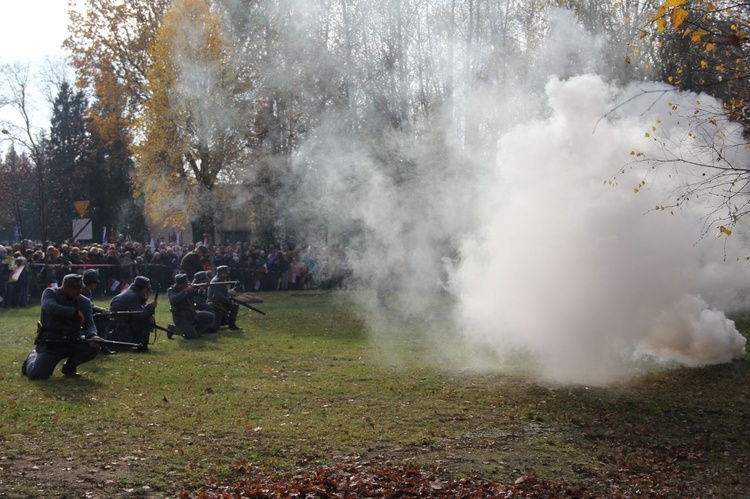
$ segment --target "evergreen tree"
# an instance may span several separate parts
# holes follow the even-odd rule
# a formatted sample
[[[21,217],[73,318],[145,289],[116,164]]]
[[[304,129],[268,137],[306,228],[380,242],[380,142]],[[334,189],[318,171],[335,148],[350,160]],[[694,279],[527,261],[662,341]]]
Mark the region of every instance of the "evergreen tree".
[[[49,196],[47,207],[49,211],[47,234],[52,241],[61,241],[72,237],[72,221],[77,215],[74,206],[74,201],[87,200],[84,185],[87,173],[83,167],[84,148],[86,141],[85,113],[87,106],[87,100],[82,90],[74,91],[66,81],[60,85],[53,107],[49,144],[49,154],[48,173],[46,179]]]

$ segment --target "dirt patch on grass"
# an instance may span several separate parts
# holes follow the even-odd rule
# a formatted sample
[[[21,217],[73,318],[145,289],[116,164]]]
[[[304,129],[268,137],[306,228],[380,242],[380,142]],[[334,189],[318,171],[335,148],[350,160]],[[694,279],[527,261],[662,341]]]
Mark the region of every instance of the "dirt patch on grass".
[[[143,457],[125,456],[115,461],[104,463],[82,463],[72,459],[46,456],[23,458],[0,458],[0,498],[51,497],[102,498],[127,497],[148,497],[170,495],[174,493],[163,490],[159,491],[148,484],[150,474],[149,465]]]

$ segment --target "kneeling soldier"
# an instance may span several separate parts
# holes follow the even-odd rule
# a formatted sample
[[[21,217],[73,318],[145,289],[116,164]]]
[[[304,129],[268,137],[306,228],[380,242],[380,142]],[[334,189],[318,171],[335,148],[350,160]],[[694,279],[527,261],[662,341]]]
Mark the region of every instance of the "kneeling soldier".
[[[206,271],[201,271],[196,273],[191,284],[195,291],[193,296],[195,308],[200,311],[206,311],[214,316],[214,321],[212,326],[208,332],[213,333],[220,330],[221,322],[221,318],[220,314],[216,313],[208,300],[207,292],[208,288],[207,284],[209,283],[211,279]]]
[[[93,320],[90,300],[80,294],[84,287],[82,275],[68,274],[63,278],[61,287],[44,289],[41,299],[41,313],[35,350],[28,355],[22,366],[22,373],[30,379],[48,379],[61,359],[68,358],[62,367],[62,373],[67,376],[78,377],[77,366],[94,359],[100,353],[98,344],[78,341],[83,336],[87,340],[100,340]]]
[[[174,285],[167,289],[167,294],[170,304],[170,309],[176,330],[175,332],[168,332],[167,336],[170,340],[174,334],[178,334],[182,336],[186,339],[192,339],[197,338],[212,329],[214,322],[214,316],[211,312],[200,310],[196,310],[194,303],[194,298],[195,288],[189,283],[187,274],[176,274]]]
[[[156,299],[147,304],[148,298],[152,290],[149,279],[143,276],[137,276],[132,284],[124,291],[113,298],[110,303],[110,312],[115,318],[115,325],[109,335],[112,340],[142,344],[138,351],[147,352],[150,334],[155,323],[154,314],[158,304]]]
[[[208,300],[214,308],[216,314],[220,315],[220,325],[228,325],[228,329],[233,330],[242,330],[242,328],[236,325],[236,321],[238,313],[239,305],[235,302],[231,300],[232,295],[237,293],[229,290],[229,286],[226,283],[229,276],[229,267],[225,265],[217,267],[217,274],[211,281],[208,290]]]

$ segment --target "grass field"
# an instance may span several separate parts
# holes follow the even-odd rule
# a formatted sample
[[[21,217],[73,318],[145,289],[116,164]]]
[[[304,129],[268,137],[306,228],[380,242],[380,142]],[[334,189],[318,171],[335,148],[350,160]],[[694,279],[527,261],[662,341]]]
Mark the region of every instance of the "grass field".
[[[195,496],[213,481],[244,474],[266,476],[356,460],[418,466],[441,478],[477,477],[507,484],[530,472],[547,480],[568,482],[595,495],[749,497],[748,460],[750,447],[750,371],[747,359],[700,369],[671,368],[657,371],[622,385],[596,388],[541,385],[521,375],[483,374],[446,369],[433,359],[433,352],[418,324],[397,329],[388,343],[368,337],[352,296],[341,292],[301,293],[262,293],[265,316],[250,312],[238,321],[245,331],[223,331],[192,342],[160,336],[147,354],[106,355],[80,367],[82,379],[67,379],[57,371],[50,380],[33,382],[20,375],[21,363],[32,345],[39,307],[0,311],[0,497],[173,497],[182,493]],[[165,327],[170,317],[165,303],[160,303],[156,321]],[[738,327],[747,336],[750,322],[738,319]]]

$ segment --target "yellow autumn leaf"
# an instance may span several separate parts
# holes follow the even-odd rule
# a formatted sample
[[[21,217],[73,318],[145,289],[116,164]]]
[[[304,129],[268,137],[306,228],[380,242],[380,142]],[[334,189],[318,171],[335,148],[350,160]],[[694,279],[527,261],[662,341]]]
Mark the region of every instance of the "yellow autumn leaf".
[[[647,138],[651,136],[650,135],[647,131],[645,134],[646,139]]]
[[[707,61],[703,60],[702,60],[700,64],[700,65],[702,69],[706,69],[708,66],[708,65]]]
[[[641,39],[645,38],[648,34],[648,32],[644,30],[641,30],[640,33],[640,39]]]
[[[678,7],[686,3],[688,1],[686,0],[667,0],[664,5],[666,7]]]
[[[712,52],[715,48],[715,44],[713,43],[707,43],[705,46],[706,51],[708,52]]]
[[[721,226],[720,228],[720,232],[729,236],[732,234],[732,231],[725,227],[726,226]]]
[[[632,63],[631,62],[631,60],[629,56],[626,56],[625,61],[628,64]]]
[[[657,11],[655,15],[651,20],[651,21],[655,21],[658,19],[662,18],[666,15],[667,11],[665,7],[664,6],[660,6]]]
[[[675,8],[671,14],[671,18],[674,30],[678,30],[678,29],[685,21],[688,17],[688,11],[684,9],[680,8]]]
[[[660,32],[664,32],[666,29],[667,24],[667,20],[663,18],[661,18],[657,20],[657,27]]]

